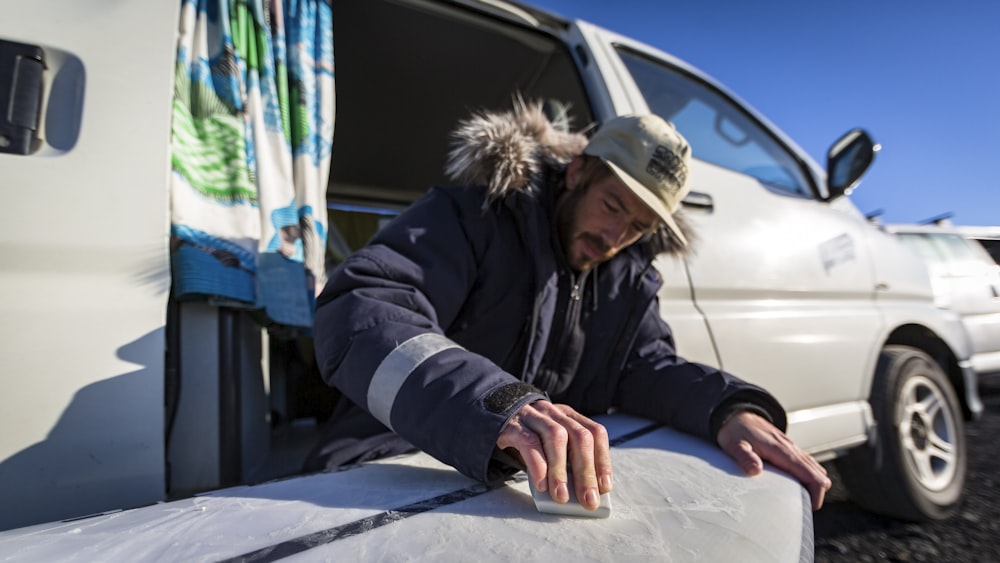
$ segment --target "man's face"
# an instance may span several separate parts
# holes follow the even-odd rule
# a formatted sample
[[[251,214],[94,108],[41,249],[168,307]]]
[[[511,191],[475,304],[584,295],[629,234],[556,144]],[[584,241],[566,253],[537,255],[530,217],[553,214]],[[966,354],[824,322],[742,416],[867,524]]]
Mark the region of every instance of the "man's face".
[[[568,262],[572,269],[578,272],[584,271],[610,259],[624,248],[636,242],[643,236],[655,230],[659,220],[657,215],[647,206],[620,180],[613,174],[602,175],[586,185],[581,181],[580,168],[580,159],[575,159],[568,168],[566,182],[567,192],[563,194],[557,209],[557,223],[560,239]]]

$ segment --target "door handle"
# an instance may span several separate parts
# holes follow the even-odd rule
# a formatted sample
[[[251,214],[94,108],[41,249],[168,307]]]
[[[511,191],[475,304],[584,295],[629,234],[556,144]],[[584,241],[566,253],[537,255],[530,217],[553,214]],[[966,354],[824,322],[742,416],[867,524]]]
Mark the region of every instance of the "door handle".
[[[43,50],[37,46],[14,42],[0,39],[0,153],[6,153],[26,155],[36,150],[39,144],[37,133],[40,121],[43,86],[43,75],[45,67]]]
[[[714,208],[714,201],[711,195],[706,193],[691,191],[681,202],[683,206],[693,208],[704,209],[710,211]]]

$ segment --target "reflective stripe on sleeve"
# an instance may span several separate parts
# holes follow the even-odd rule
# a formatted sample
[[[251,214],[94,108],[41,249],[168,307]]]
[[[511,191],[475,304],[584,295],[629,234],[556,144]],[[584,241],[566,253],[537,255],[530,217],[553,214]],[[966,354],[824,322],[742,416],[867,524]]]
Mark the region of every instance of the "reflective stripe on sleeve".
[[[442,351],[452,348],[462,348],[459,345],[442,335],[434,333],[425,333],[409,339],[390,352],[382,361],[376,370],[369,385],[367,396],[368,409],[371,414],[390,429],[393,430],[390,420],[391,411],[399,391],[409,376],[419,365],[432,356]]]

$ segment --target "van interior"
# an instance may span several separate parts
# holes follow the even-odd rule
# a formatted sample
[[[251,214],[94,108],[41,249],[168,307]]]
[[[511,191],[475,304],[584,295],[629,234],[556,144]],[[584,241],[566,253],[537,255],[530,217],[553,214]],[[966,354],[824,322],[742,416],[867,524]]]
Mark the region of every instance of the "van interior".
[[[329,233],[327,267],[329,272],[350,253],[364,245],[380,226],[431,187],[446,182],[443,169],[452,128],[475,111],[510,108],[515,99],[544,101],[567,112],[572,130],[581,130],[592,123],[593,115],[573,58],[586,55],[568,51],[562,43],[528,25],[537,14],[487,13],[455,4],[414,0],[333,0],[336,105],[335,135],[328,192]],[[263,324],[250,313],[207,304],[171,302],[169,308],[166,383],[168,497],[176,498],[224,486],[257,483],[298,474],[309,450],[317,443],[339,394],[322,381],[314,360],[311,335]],[[219,439],[217,451],[206,451],[201,436],[217,420]],[[205,369],[208,360],[218,365],[218,379],[194,376]]]

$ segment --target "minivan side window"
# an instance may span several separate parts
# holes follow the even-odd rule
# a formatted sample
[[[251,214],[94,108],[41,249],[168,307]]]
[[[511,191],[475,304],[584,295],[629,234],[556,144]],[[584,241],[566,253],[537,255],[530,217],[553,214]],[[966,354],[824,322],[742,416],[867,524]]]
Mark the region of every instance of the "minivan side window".
[[[787,193],[811,197],[812,191],[799,161],[761,125],[736,104],[710,86],[683,72],[619,45],[617,51],[645,99],[651,111],[672,122],[691,144],[693,157],[752,177],[771,189]]]
[[[915,250],[930,264],[938,264],[945,269],[951,275],[967,275],[974,274],[982,268],[983,258],[975,252],[969,241],[960,235],[948,233],[898,233],[899,238],[906,244]]]

